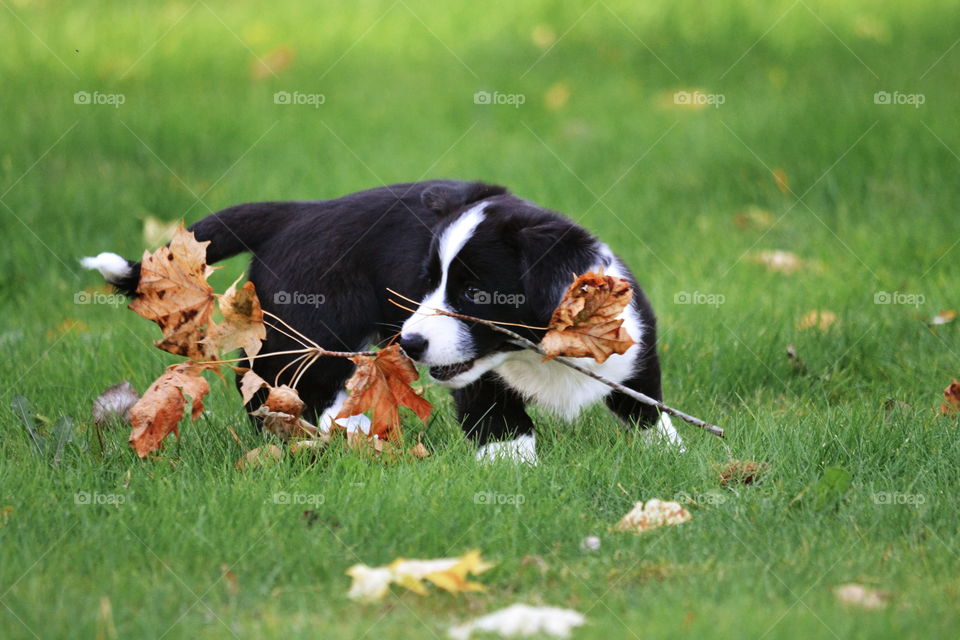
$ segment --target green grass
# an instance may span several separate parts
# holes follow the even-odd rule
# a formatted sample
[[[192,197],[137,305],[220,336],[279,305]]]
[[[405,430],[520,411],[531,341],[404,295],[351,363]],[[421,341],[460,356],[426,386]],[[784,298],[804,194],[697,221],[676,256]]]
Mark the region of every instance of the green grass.
[[[958,322],[931,329],[924,321],[939,310],[957,307],[960,141],[956,120],[960,56],[957,13],[949,2],[730,2],[474,3],[452,8],[415,0],[320,6],[316,3],[30,3],[11,0],[1,9],[0,178],[0,347],[3,353],[0,459],[0,527],[0,635],[4,638],[421,638],[443,636],[448,625],[518,601],[573,607],[589,618],[574,637],[929,638],[956,634],[958,594],[958,420],[936,415],[941,389],[958,374]],[[439,408],[423,436],[435,455],[426,461],[384,464],[335,448],[319,458],[237,473],[232,462],[263,441],[249,429],[231,384],[214,382],[205,414],[151,461],[135,459],[121,427],[107,432],[102,449],[88,416],[97,393],[125,378],[142,390],[173,359],[151,347],[157,328],[119,306],[74,304],[76,292],[100,290],[96,275],[79,271],[77,258],[107,249],[139,256],[145,216],[193,221],[213,210],[243,201],[331,197],[382,183],[440,176],[487,179],[570,215],[608,241],[632,266],[659,313],[667,402],[726,427],[726,443],[682,426],[687,454],[645,444],[598,408],[570,426],[539,415],[541,465],[476,465],[441,390],[429,391]],[[483,577],[486,594],[418,596],[398,591],[376,606],[349,602],[344,572],[352,563],[457,554],[478,547],[498,566]],[[635,500],[700,495],[690,523],[636,537],[607,532]],[[14,395],[26,396],[49,424],[72,415],[77,430],[57,462],[39,455],[9,407]],[[874,613],[837,604],[831,588],[856,581],[894,594],[889,608]],[[850,471],[850,490],[824,505],[790,501],[833,465]],[[721,488],[715,467],[729,457],[768,461],[770,469],[758,485]],[[791,275],[769,272],[747,252],[792,250],[807,266]],[[693,89],[724,95],[723,106],[698,110],[673,108],[672,92]],[[251,65],[280,47],[293,51],[293,63],[262,80],[251,79]],[[834,310],[838,321],[826,331],[797,329],[797,321],[812,309]],[[475,91],[524,94],[520,107],[474,105]],[[325,94],[321,107],[275,105],[276,91]],[[74,104],[76,91],[124,94],[120,108]],[[874,104],[876,91],[924,94],[922,107]],[[476,504],[478,491],[524,496],[520,506]],[[681,291],[724,296],[719,306],[674,304]],[[921,295],[921,305],[873,304],[880,291]],[[770,222],[741,229],[734,217],[752,207],[768,212]],[[77,505],[79,492],[124,498],[121,505]],[[239,257],[213,277],[218,290],[244,270]],[[570,91],[567,103],[553,109],[544,98],[558,83]],[[877,504],[879,493],[896,493],[923,504]],[[601,550],[584,554],[578,544],[588,534],[602,537]],[[276,504],[277,491],[320,504]],[[792,343],[806,366],[796,371],[784,353]],[[785,171],[792,192],[778,191],[772,169]],[[534,32],[556,36],[549,50],[535,43]]]

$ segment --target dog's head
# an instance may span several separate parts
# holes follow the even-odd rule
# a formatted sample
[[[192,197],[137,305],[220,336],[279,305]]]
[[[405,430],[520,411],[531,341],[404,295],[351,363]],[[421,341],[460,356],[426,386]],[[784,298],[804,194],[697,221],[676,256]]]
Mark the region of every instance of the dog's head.
[[[423,194],[424,205],[441,215],[423,271],[427,293],[416,312],[403,325],[400,344],[409,356],[430,368],[431,376],[450,387],[463,387],[504,362],[517,347],[506,336],[482,325],[435,313],[439,310],[529,327],[545,327],[572,278],[604,260],[599,244],[593,236],[566,218],[500,190],[497,194],[472,201],[448,186],[429,187]],[[542,331],[511,325],[513,330],[536,342],[542,335]]]

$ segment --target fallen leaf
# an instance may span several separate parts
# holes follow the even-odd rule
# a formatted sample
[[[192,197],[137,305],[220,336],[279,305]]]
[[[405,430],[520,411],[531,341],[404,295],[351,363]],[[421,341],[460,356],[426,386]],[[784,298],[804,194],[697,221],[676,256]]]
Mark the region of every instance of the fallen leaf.
[[[807,330],[812,328],[816,328],[820,331],[825,331],[836,322],[837,316],[834,312],[827,310],[811,310],[802,317],[795,327],[799,330]]]
[[[778,168],[771,171],[778,190],[785,194],[790,192],[789,182],[785,170]]]
[[[355,356],[350,359],[357,365],[354,375],[347,381],[346,387],[350,395],[335,420],[346,418],[372,410],[370,435],[382,438],[399,435],[400,420],[399,406],[403,405],[413,410],[422,422],[426,423],[433,406],[414,392],[409,385],[417,380],[419,376],[413,363],[400,349],[399,345],[394,344],[379,351],[373,356]]]
[[[886,607],[893,596],[888,592],[872,589],[856,583],[847,583],[834,588],[834,594],[837,599],[844,604],[855,605],[870,610],[878,610]]]
[[[265,387],[269,388],[270,386],[266,381],[252,370],[248,370],[242,375],[240,389],[242,398],[242,402],[246,405],[251,401],[258,390]]]
[[[144,220],[143,230],[142,234],[144,245],[148,247],[153,247],[165,244],[170,241],[181,225],[181,221],[164,221],[152,216],[147,216]]]
[[[209,383],[200,375],[205,367],[189,362],[170,366],[147,390],[130,411],[132,430],[129,440],[139,457],[143,458],[159,447],[163,439],[171,432],[178,433],[178,425],[183,415],[188,395],[191,399],[191,417],[195,421],[203,410],[203,398],[209,391]]]
[[[278,387],[270,387],[267,399],[264,404],[270,411],[285,413],[298,418],[300,417],[305,406],[305,403],[300,398],[296,390],[286,385],[282,385]]]
[[[390,564],[382,567],[370,567],[362,563],[351,566],[346,572],[353,580],[347,595],[351,599],[367,602],[380,601],[388,592],[391,584],[397,584],[411,590],[420,595],[427,595],[428,591],[422,581],[426,580],[438,587],[452,593],[484,590],[483,585],[466,579],[469,574],[478,575],[493,567],[493,565],[483,561],[479,551],[473,550],[459,557],[424,560],[398,558]]]
[[[277,445],[269,444],[249,451],[240,459],[235,462],[235,467],[239,470],[243,470],[249,468],[262,467],[280,461],[283,456],[283,451]]]
[[[787,251],[777,250],[768,250],[754,253],[751,257],[752,261],[762,265],[773,271],[791,275],[803,267],[805,263],[797,255]]]
[[[92,414],[95,424],[103,425],[112,420],[118,420],[129,424],[131,410],[140,398],[139,394],[127,380],[110,387],[97,397],[93,403]]]
[[[767,463],[754,461],[742,460],[731,460],[719,471],[719,481],[721,485],[740,484],[747,485],[754,484],[767,469],[768,467]]]
[[[242,348],[248,357],[255,357],[259,352],[266,335],[266,329],[263,319],[263,312],[253,283],[247,280],[239,291],[235,288],[239,280],[231,285],[219,299],[219,305],[223,318],[222,322],[212,324],[207,330],[207,335],[202,341],[209,345],[213,352],[220,354]]]
[[[205,337],[205,328],[211,321],[215,297],[207,279],[214,269],[205,263],[207,242],[197,242],[193,233],[186,231],[181,224],[168,246],[163,246],[153,253],[145,252],[141,264],[141,276],[137,290],[138,296],[130,305],[130,309],[159,325],[163,333],[163,339],[155,343],[157,347],[169,352],[196,360],[209,360],[215,355],[209,345],[200,341]]]
[[[946,415],[954,415],[960,412],[960,383],[955,378],[953,382],[944,389],[943,394],[945,402],[941,406],[940,413]]]
[[[260,418],[262,427],[266,431],[278,436],[285,442],[298,438],[309,438],[316,437],[319,432],[316,426],[297,416],[283,412],[271,411],[266,405],[262,405],[257,409],[249,414],[254,417]]]
[[[681,505],[676,502],[652,499],[645,502],[637,502],[631,511],[624,515],[614,528],[615,531],[640,534],[662,526],[680,524],[692,519],[690,513]]]
[[[410,448],[409,452],[414,458],[421,459],[426,458],[431,456],[431,454],[418,438],[417,444]]]
[[[930,319],[929,324],[935,326],[947,324],[954,321],[957,316],[957,312],[954,310],[942,310]]]
[[[250,70],[250,75],[253,80],[261,80],[274,75],[290,66],[295,56],[294,51],[291,47],[283,45],[276,48],[261,58],[257,58],[251,65]]]
[[[448,630],[448,636],[453,640],[468,640],[474,631],[479,631],[498,634],[502,637],[525,637],[540,634],[561,638],[569,638],[573,629],[584,624],[586,620],[584,615],[574,610],[547,606],[534,606],[518,603],[456,626],[452,627]]]
[[[621,316],[632,297],[632,290],[629,282],[622,278],[591,272],[577,277],[567,290],[551,318],[548,330],[540,344],[549,359],[557,356],[580,357],[591,357],[601,364],[613,353],[622,354],[636,344],[622,326],[623,320]]]
[[[545,94],[545,103],[548,108],[552,110],[557,110],[564,106],[568,101],[571,95],[571,92],[568,85],[562,81],[551,86]]]

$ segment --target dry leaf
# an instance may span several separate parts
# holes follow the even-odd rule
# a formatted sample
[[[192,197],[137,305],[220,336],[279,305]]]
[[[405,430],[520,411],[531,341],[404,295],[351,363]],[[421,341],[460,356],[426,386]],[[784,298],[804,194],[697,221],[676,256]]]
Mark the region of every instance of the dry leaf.
[[[752,261],[756,263],[761,264],[772,271],[783,273],[788,275],[792,274],[804,266],[804,262],[796,255],[790,252],[779,250],[771,250],[754,253],[751,257]]]
[[[147,390],[142,397],[131,409],[131,423],[133,427],[129,440],[139,457],[143,458],[159,447],[163,439],[171,432],[178,433],[178,425],[184,413],[184,409],[187,401],[185,396],[189,396],[192,402],[191,417],[195,421],[203,410],[203,398],[209,391],[209,383],[200,375],[205,367],[189,362],[171,365]]]
[[[960,383],[955,379],[951,384],[944,389],[943,394],[945,402],[941,406],[940,413],[946,415],[954,415],[960,412]]]
[[[886,607],[893,596],[888,592],[872,589],[856,583],[848,583],[834,588],[834,594],[839,601],[845,604],[855,605],[870,610],[878,610]]]
[[[185,230],[181,224],[169,245],[161,247],[154,253],[145,252],[142,259],[140,282],[137,289],[138,296],[129,307],[141,316],[158,324],[163,332],[163,339],[155,344],[163,350],[195,360],[210,360],[214,354],[209,345],[201,342],[213,314],[214,294],[206,280],[214,269],[205,264],[207,242],[197,242],[193,233]]]
[[[272,411],[286,413],[298,418],[300,417],[305,406],[305,403],[300,398],[296,390],[286,385],[282,385],[278,387],[270,387],[265,406]]]
[[[800,330],[807,330],[812,328],[816,328],[821,331],[825,331],[836,322],[837,316],[834,312],[827,310],[812,310],[805,314],[797,324],[796,327]]]
[[[632,290],[628,281],[617,277],[591,272],[577,277],[565,293],[559,305],[554,311],[547,331],[540,344],[547,356],[591,357],[602,364],[611,354],[623,354],[635,343],[623,327],[623,320],[621,316],[632,297]]]
[[[740,484],[747,485],[755,483],[768,467],[767,463],[754,461],[740,460],[731,460],[719,471],[719,481],[721,485]]]
[[[208,328],[206,338],[202,341],[209,345],[213,352],[221,354],[241,347],[248,357],[255,357],[259,352],[266,335],[266,329],[263,319],[263,313],[253,282],[246,281],[239,291],[236,288],[238,278],[219,299],[220,310],[224,318],[222,322],[213,324]]]
[[[624,515],[614,528],[614,531],[636,533],[642,533],[666,525],[677,525],[692,519],[690,513],[681,505],[675,502],[652,499],[645,503],[637,501],[631,511]]]
[[[409,453],[415,458],[420,459],[426,458],[431,456],[431,454],[418,438],[418,441],[416,445],[409,449]]]
[[[316,426],[297,416],[283,412],[271,411],[265,403],[249,415],[261,419],[262,428],[266,431],[278,436],[285,442],[297,438],[315,438],[320,433]]]
[[[947,324],[954,321],[957,316],[957,312],[954,310],[940,310],[929,322],[930,325],[935,326]]]
[[[101,395],[97,397],[93,404],[92,413],[95,424],[102,425],[114,419],[129,423],[131,410],[140,398],[139,394],[127,380],[106,389]]]
[[[399,435],[400,420],[399,406],[403,405],[413,410],[425,424],[432,410],[432,405],[414,392],[409,385],[418,379],[418,374],[411,360],[395,344],[381,350],[374,356],[356,356],[351,358],[357,365],[356,370],[345,386],[350,394],[334,421],[346,418],[372,410],[370,435],[382,438]]]
[[[289,67],[295,57],[293,48],[287,46],[279,46],[261,58],[256,59],[251,65],[250,70],[251,78],[255,80],[261,80],[269,77]]]
[[[569,638],[572,630],[584,624],[586,620],[584,615],[574,610],[554,607],[534,606],[518,603],[449,629],[448,636],[454,640],[468,640],[474,631],[479,631],[498,634],[503,637],[525,637],[540,634],[561,638]]]
[[[347,596],[351,599],[368,602],[380,600],[386,595],[391,584],[398,584],[420,595],[427,595],[427,590],[422,581],[427,580],[440,588],[453,593],[484,590],[483,585],[466,579],[469,574],[478,575],[494,566],[483,561],[479,551],[473,550],[460,557],[425,560],[410,560],[399,558],[388,565],[374,568],[363,564],[352,565],[346,572],[353,580]]]
[[[265,466],[276,462],[282,459],[283,455],[283,451],[276,445],[271,444],[253,449],[247,452],[244,457],[236,461],[235,466],[238,470],[243,470],[249,468]]]
[[[269,388],[270,386],[266,381],[252,370],[248,370],[242,375],[240,389],[242,397],[242,402],[246,405],[251,401],[258,390],[265,387]]]
[[[545,94],[545,103],[548,108],[552,110],[557,110],[564,106],[570,98],[571,92],[568,85],[562,82],[552,85]]]
[[[783,169],[777,168],[772,171],[773,176],[778,190],[785,194],[790,192],[789,182],[786,173]]]

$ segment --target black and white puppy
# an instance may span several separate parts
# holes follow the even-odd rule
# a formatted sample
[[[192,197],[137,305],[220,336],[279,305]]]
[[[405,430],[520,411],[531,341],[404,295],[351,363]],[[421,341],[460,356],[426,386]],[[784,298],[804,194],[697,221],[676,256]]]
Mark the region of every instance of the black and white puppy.
[[[659,400],[662,396],[654,313],[632,274],[607,246],[567,218],[506,192],[506,188],[475,182],[436,180],[381,187],[325,201],[252,203],[231,207],[210,215],[189,227],[199,241],[208,241],[207,262],[211,264],[245,251],[253,254],[249,274],[264,307],[325,348],[352,351],[389,340],[400,330],[400,345],[412,359],[429,367],[432,378],[453,389],[459,418],[467,435],[481,445],[478,458],[508,457],[536,462],[534,426],[524,407],[535,404],[565,419],[575,418],[584,407],[602,399],[624,423],[652,428],[669,441],[682,446],[669,417],[569,368],[512,345],[506,337],[482,325],[435,314],[436,309],[535,327],[545,327],[574,275],[603,268],[604,273],[628,279],[633,287],[632,303],[623,311],[624,328],[638,344],[601,364],[586,358],[580,362],[599,374]],[[320,426],[328,429],[346,397],[343,387],[354,366],[343,358],[324,358],[309,369],[297,387]],[[82,261],[122,291],[135,296],[141,265],[109,252]],[[256,360],[251,367],[271,382],[291,359],[279,356]],[[296,349],[299,345],[281,331],[269,330],[262,352]],[[422,303],[414,315],[389,303],[388,287]],[[340,422],[351,429],[367,429],[368,421],[361,415]],[[537,343],[543,332],[533,329],[517,330]]]

